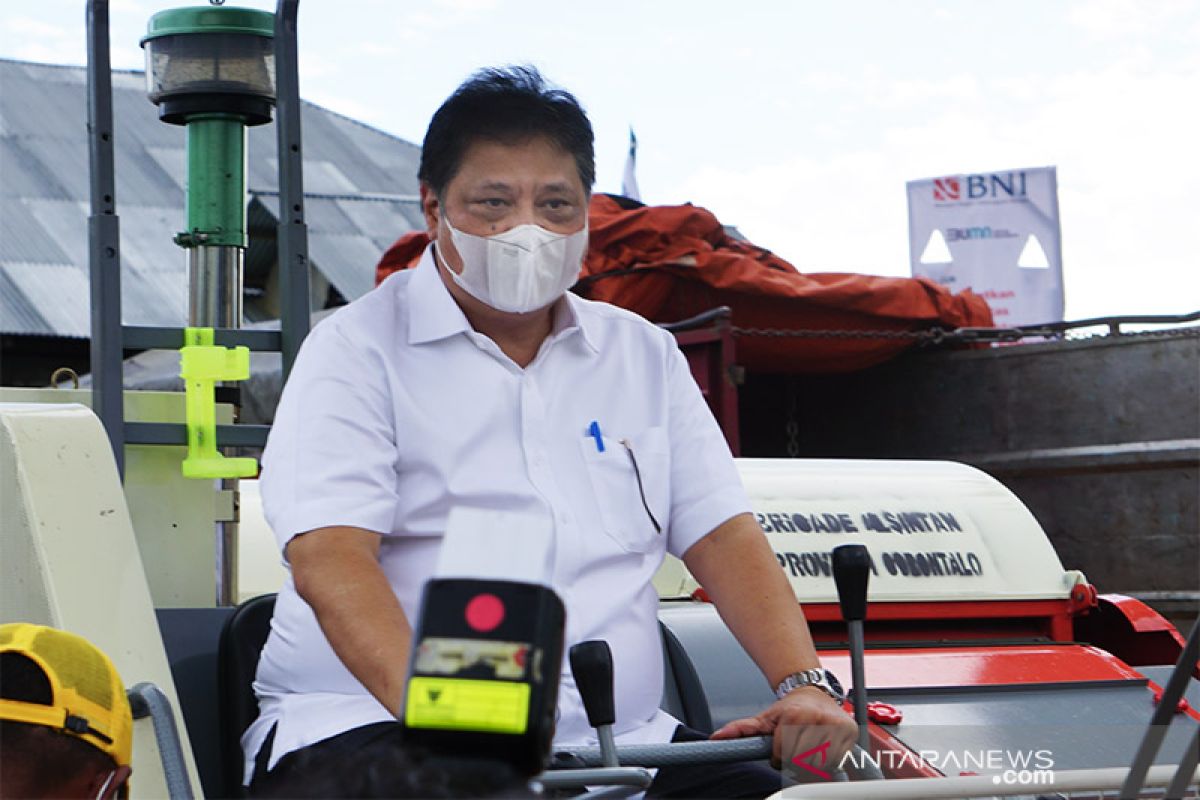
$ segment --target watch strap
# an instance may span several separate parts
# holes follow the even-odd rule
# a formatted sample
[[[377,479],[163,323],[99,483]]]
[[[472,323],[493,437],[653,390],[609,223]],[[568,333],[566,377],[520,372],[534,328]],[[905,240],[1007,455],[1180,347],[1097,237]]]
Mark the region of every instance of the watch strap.
[[[822,689],[833,699],[839,703],[843,702],[844,696],[840,683],[834,675],[827,670],[818,667],[787,675],[775,688],[776,697],[781,699],[794,690],[802,687],[811,686]]]

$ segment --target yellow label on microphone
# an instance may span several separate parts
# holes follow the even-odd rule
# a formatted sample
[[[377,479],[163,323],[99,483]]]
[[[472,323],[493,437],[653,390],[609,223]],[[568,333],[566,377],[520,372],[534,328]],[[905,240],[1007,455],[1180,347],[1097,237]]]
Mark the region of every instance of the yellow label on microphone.
[[[518,682],[416,676],[409,681],[405,712],[405,724],[412,728],[440,729],[512,734],[524,734],[527,728],[531,688],[528,683]]]

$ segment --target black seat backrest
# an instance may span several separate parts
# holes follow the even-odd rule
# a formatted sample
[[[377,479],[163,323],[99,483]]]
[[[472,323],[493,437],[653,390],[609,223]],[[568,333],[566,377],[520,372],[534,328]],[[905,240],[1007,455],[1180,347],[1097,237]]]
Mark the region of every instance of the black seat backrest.
[[[251,599],[240,604],[227,621],[221,633],[218,655],[218,690],[220,710],[220,729],[224,797],[242,797],[243,766],[244,762],[240,741],[242,734],[258,715],[259,707],[252,686],[262,649],[268,637],[277,595],[269,594]]]
[[[236,608],[222,629],[218,653],[218,679],[223,797],[243,797],[242,785],[244,760],[240,742],[241,736],[258,715],[258,703],[252,687],[262,649],[269,635],[276,597],[271,593],[246,601]],[[664,653],[665,681],[663,707],[688,726],[707,733],[713,730],[707,699],[694,666],[679,640],[668,627],[660,622]]]
[[[713,725],[707,699],[699,675],[681,642],[665,623],[660,620],[659,626],[663,642],[664,664],[664,692],[662,708],[684,724],[696,730],[706,733],[713,733]]]

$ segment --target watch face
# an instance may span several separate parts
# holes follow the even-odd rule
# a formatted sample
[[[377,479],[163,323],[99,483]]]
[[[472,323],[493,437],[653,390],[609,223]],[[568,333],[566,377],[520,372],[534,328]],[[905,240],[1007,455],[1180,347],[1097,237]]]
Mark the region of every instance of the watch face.
[[[824,671],[825,678],[831,689],[835,692],[839,699],[845,698],[845,692],[843,687],[837,677],[829,670]]]

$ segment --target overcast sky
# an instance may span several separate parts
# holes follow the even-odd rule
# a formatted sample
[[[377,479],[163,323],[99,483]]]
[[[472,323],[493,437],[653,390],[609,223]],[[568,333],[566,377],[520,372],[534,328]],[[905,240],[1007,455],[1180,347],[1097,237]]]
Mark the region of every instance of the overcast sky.
[[[1183,313],[1200,309],[1200,47],[1200,3],[1171,0],[1008,0],[992,2],[738,0],[611,0],[601,3],[526,0],[301,0],[299,24],[303,97],[418,143],[437,104],[474,69],[490,64],[531,63],[577,95],[588,109],[597,132],[598,191],[619,191],[630,125],[639,139],[638,179],[645,202],[701,204],[804,271],[848,271],[887,275],[908,275],[906,180],[1055,164],[1058,169],[1068,319],[1115,314]],[[0,57],[69,64],[84,63],[84,0],[0,2]],[[138,41],[152,12],[188,3],[159,0],[111,0],[114,67],[142,68]],[[270,0],[229,0],[230,4],[272,9]]]

